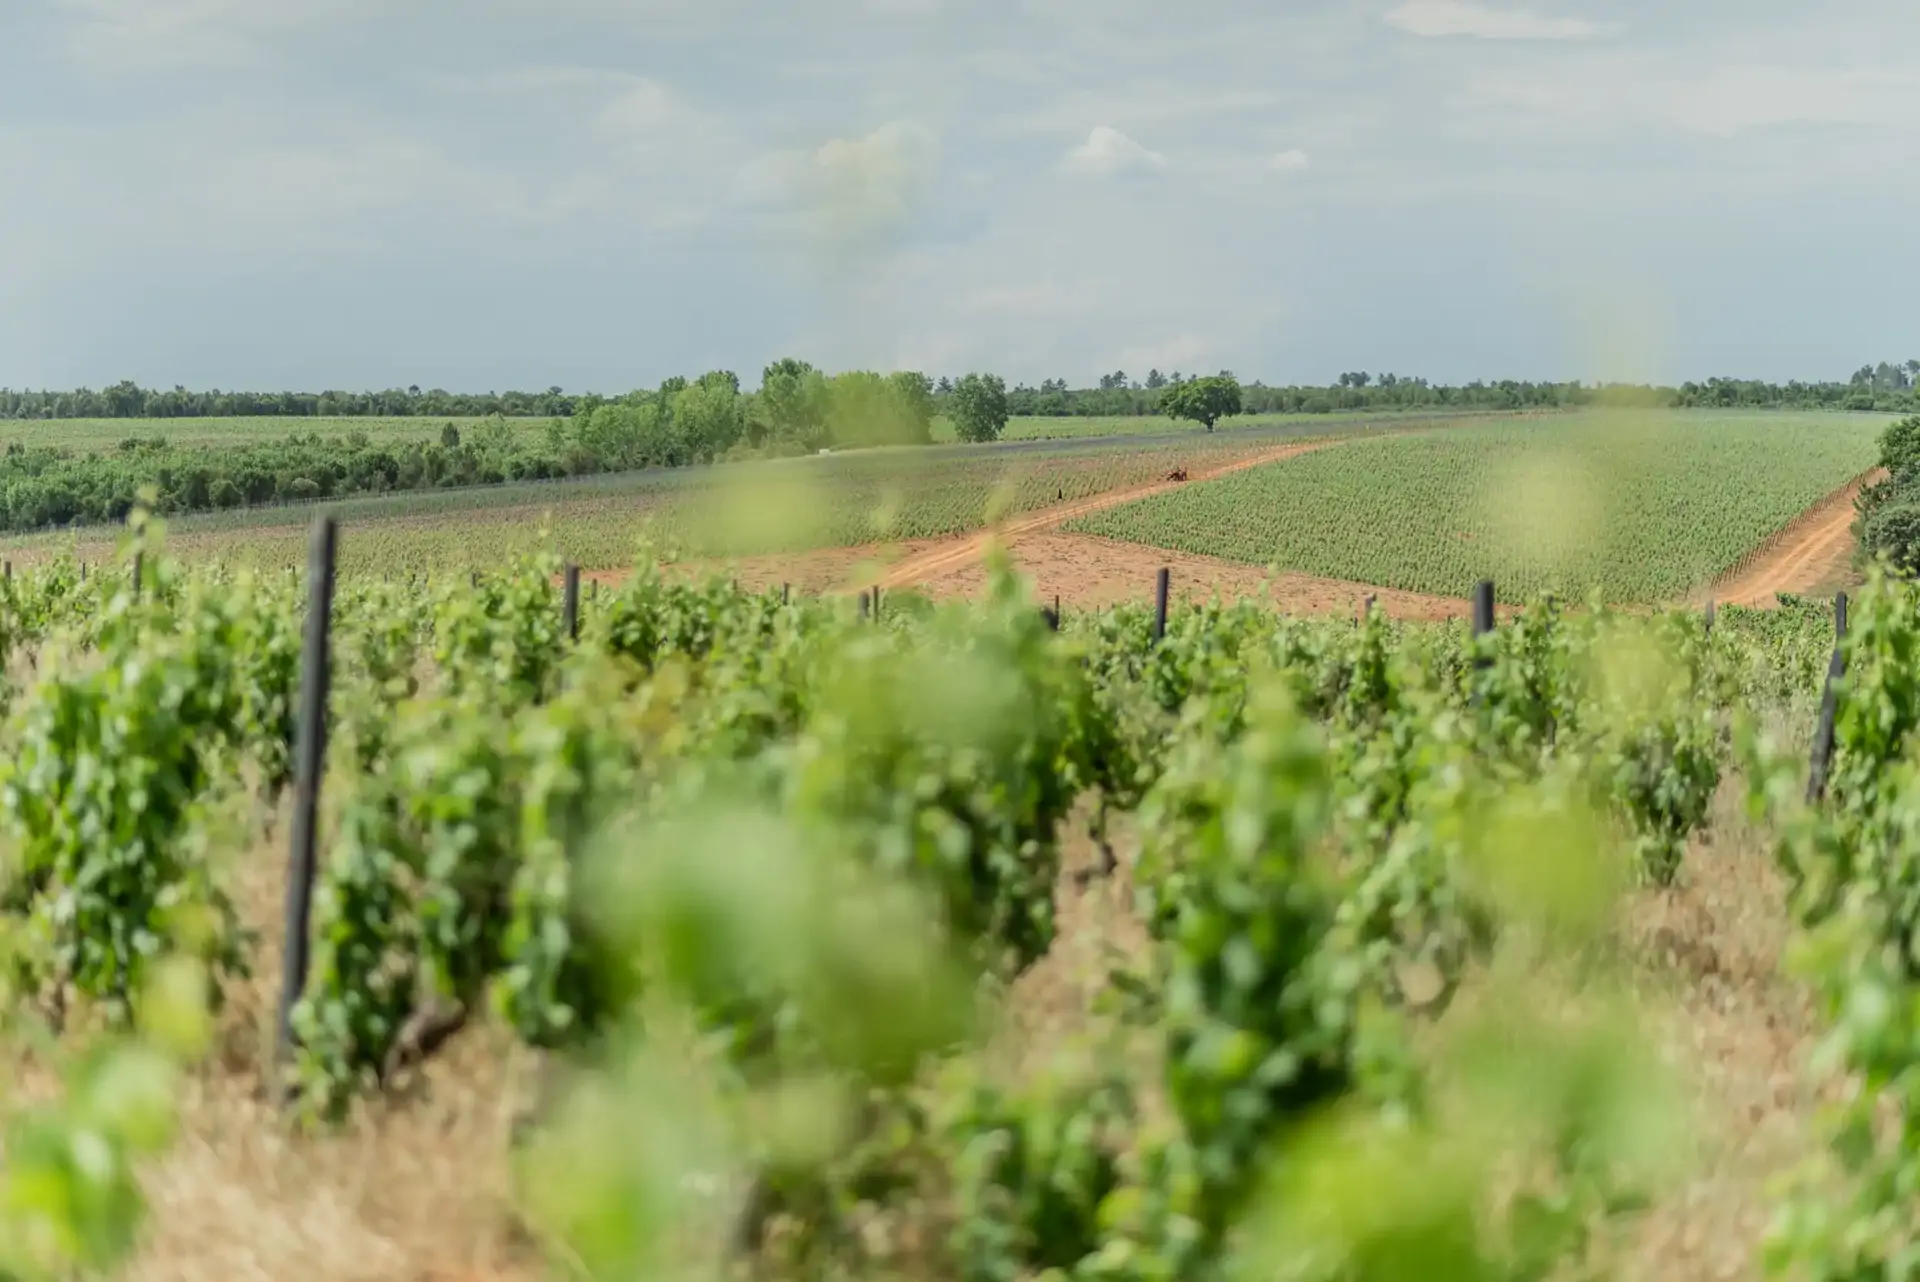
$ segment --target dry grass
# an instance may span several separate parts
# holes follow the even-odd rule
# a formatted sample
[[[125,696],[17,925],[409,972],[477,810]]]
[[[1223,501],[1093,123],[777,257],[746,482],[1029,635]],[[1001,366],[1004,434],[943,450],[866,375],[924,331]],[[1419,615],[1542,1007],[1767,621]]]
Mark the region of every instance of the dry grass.
[[[221,1022],[219,1052],[190,1085],[183,1111],[183,1137],[146,1180],[152,1212],[142,1249],[125,1275],[136,1280],[297,1279],[306,1282],[485,1282],[542,1277],[539,1257],[518,1227],[513,1210],[509,1149],[512,1115],[527,1091],[528,1055],[497,1030],[482,1028],[459,1040],[386,1102],[368,1107],[337,1133],[302,1133],[269,1101],[266,1083],[280,975],[285,856],[281,843],[263,838],[235,860],[226,877],[249,928],[259,933],[250,980],[231,986]]]
[[[1688,1177],[1640,1220],[1622,1263],[1622,1276],[1676,1280],[1759,1278],[1758,1246],[1772,1211],[1768,1183],[1812,1152],[1820,1142],[1812,1127],[1816,1099],[1804,1067],[1817,1031],[1806,997],[1780,974],[1779,963],[1789,932],[1782,881],[1771,860],[1768,835],[1751,826],[1737,804],[1734,784],[1728,783],[1716,799],[1710,828],[1688,850],[1685,884],[1670,891],[1642,891],[1628,906],[1629,936],[1639,942],[1653,1018],[1646,1031],[1662,1055],[1690,1083],[1695,1127]]]

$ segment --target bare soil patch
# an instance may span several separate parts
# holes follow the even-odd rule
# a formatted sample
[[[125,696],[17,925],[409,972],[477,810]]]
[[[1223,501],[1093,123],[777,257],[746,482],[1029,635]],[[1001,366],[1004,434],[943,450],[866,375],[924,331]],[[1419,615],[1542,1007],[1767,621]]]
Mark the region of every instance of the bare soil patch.
[[[1011,553],[1018,570],[1031,579],[1037,598],[1082,608],[1097,608],[1129,600],[1152,600],[1158,569],[1170,569],[1172,594],[1179,599],[1264,599],[1283,612],[1298,614],[1358,614],[1369,597],[1390,617],[1415,621],[1471,617],[1470,601],[1435,597],[1291,572],[1270,575],[1265,569],[1241,563],[1091,536],[1047,532],[1029,535],[1012,545]],[[985,586],[985,567],[976,559],[915,585],[930,597],[976,596]]]
[[[1810,593],[1847,579],[1855,547],[1852,532],[1856,498],[1865,486],[1885,476],[1880,469],[1856,479],[1811,508],[1749,554],[1742,564],[1714,585],[1711,595],[1723,603],[1752,606],[1773,606],[1781,593]]]
[[[1620,1276],[1662,1279],[1764,1278],[1759,1254],[1762,1236],[1777,1206],[1771,1184],[1819,1147],[1816,1119],[1821,1093],[1806,1067],[1819,1035],[1815,1014],[1803,992],[1781,974],[1779,962],[1791,934],[1784,885],[1768,853],[1768,835],[1751,825],[1742,811],[1737,780],[1724,784],[1707,829],[1691,843],[1680,887],[1641,891],[1628,906],[1627,934],[1638,948],[1656,998],[1646,1036],[1689,1086],[1692,1120],[1685,1178],[1644,1214],[1626,1245]]]

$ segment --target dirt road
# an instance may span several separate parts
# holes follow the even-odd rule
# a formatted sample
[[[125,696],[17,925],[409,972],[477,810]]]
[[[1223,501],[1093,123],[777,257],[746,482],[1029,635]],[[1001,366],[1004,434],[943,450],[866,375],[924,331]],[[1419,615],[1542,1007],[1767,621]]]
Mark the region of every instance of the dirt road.
[[[1880,470],[1855,480],[1805,512],[1749,556],[1744,564],[1715,584],[1711,595],[1722,603],[1752,606],[1771,606],[1779,593],[1804,593],[1830,585],[1848,572],[1854,551],[1852,532],[1856,497],[1865,486],[1885,476]]]
[[[1369,596],[1388,617],[1413,621],[1471,617],[1470,602],[1285,571],[1270,575],[1266,567],[1087,535],[1042,531],[1025,536],[1010,549],[1017,570],[1031,582],[1037,599],[1084,609],[1152,599],[1157,570],[1169,569],[1171,595],[1177,600],[1267,600],[1278,610],[1295,615],[1357,615]],[[976,597],[984,590],[987,573],[978,558],[916,583],[915,590],[937,599]]]
[[[1209,480],[1298,456],[1340,443],[1336,440],[1320,440],[1285,445],[1191,473],[1187,482],[1163,481],[1118,489],[1018,516],[991,529],[911,554],[887,569],[878,582],[882,588],[914,587],[979,561],[991,542],[1010,544],[1024,536],[1053,529],[1068,520],[1174,490],[1185,484]]]

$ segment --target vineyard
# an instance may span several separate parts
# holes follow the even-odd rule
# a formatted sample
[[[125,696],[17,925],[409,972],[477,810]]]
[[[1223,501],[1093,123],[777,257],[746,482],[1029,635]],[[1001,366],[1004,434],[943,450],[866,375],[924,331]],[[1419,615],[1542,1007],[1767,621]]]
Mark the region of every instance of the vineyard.
[[[1832,1125],[1833,1160],[1781,1196],[1775,1230],[1738,1248],[1828,1279],[1891,1275],[1907,1248],[1915,1138],[1899,1105],[1920,1053],[1910,941],[1920,903],[1905,847],[1920,589],[1874,580],[1854,604],[1827,713],[1825,795],[1807,800],[1808,760],[1836,631],[1824,605],[1635,617],[1535,603],[1495,628],[1285,618],[1244,603],[1045,617],[1002,566],[981,602],[899,610],[636,575],[615,591],[578,596],[545,551],[493,574],[421,579],[181,567],[143,524],[119,560],[86,576],[64,559],[0,579],[8,686],[0,802],[11,1031],[61,1068],[63,1090],[12,1106],[0,1251],[14,1276],[48,1278],[141,1255],[179,1208],[143,1220],[140,1172],[166,1167],[177,1110],[232,1077],[260,1081],[274,1110],[220,1119],[224,1131],[280,1131],[315,1154],[370,1113],[407,1126],[409,1081],[464,1047],[534,1058],[543,1087],[519,1110],[492,1268],[505,1276],[865,1276],[951,1278],[1407,1277],[1444,1258],[1449,1276],[1526,1279],[1629,1259],[1637,1223],[1679,1179],[1673,1070],[1644,1046],[1621,907],[1682,894],[1732,795],[1750,794],[1803,938],[1798,970],[1822,1005],[1828,1056],[1864,1087]],[[1078,948],[1093,904],[1108,920],[1093,979],[1040,1048],[1017,1029],[1023,991]],[[264,984],[285,1005],[257,1039],[232,1005]],[[331,673],[325,722],[300,717],[304,678]]]
[[[1277,466],[1252,471],[1069,522],[1067,530],[1388,587],[1458,597],[1479,577],[1492,576],[1513,604],[1550,589],[1581,600],[1595,590],[1614,604],[1671,600],[1714,580],[1757,544],[1820,499],[1871,469],[1881,420],[1590,413],[1532,424],[1505,423],[1363,441]]]

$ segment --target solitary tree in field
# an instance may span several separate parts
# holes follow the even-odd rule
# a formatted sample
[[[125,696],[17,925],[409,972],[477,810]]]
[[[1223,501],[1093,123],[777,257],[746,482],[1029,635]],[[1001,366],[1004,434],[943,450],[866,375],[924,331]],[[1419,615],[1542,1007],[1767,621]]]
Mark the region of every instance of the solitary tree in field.
[[[1231,375],[1190,379],[1163,389],[1159,402],[1161,411],[1170,418],[1190,420],[1202,424],[1210,433],[1219,418],[1241,414],[1243,410],[1242,388]]]
[[[958,436],[967,442],[984,442],[997,440],[1004,430],[1009,414],[1007,391],[1003,379],[996,374],[967,374],[955,385],[948,410]]]

